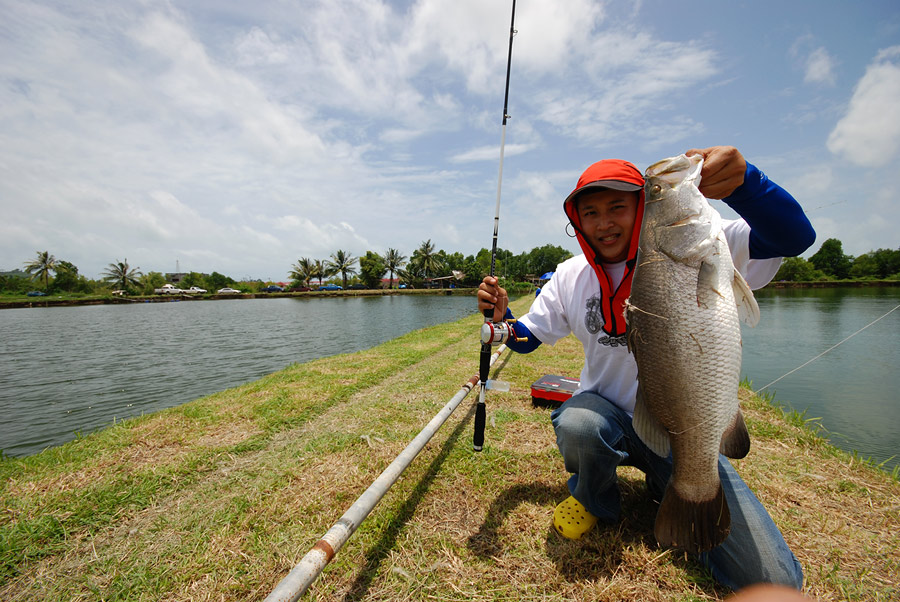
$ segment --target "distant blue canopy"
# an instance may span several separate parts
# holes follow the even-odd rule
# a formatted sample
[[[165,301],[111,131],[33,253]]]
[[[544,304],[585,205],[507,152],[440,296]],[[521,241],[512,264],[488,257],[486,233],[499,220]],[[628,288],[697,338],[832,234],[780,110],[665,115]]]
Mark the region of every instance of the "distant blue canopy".
[[[554,272],[548,272],[539,277],[542,280],[549,280],[553,276]]]

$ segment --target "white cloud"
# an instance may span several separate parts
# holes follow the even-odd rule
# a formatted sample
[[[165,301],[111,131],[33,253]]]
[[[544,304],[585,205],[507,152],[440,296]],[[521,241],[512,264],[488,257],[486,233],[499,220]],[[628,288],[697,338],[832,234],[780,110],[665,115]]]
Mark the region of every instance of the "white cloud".
[[[380,138],[381,141],[389,144],[398,143],[405,143],[410,142],[419,138],[426,134],[427,130],[416,128],[387,128],[381,133]]]
[[[477,161],[492,161],[499,162],[499,145],[476,148],[453,156],[448,159],[454,163],[461,163]],[[504,157],[510,157],[522,154],[534,148],[533,144],[509,144],[504,146]]]
[[[900,150],[900,45],[880,51],[856,86],[845,114],[836,125],[828,137],[827,147],[834,154],[843,156],[856,165],[881,167],[894,160]]]
[[[267,33],[256,25],[247,32],[239,36],[235,42],[235,49],[238,56],[237,65],[243,67],[265,65],[282,65],[288,62],[290,57],[290,52],[288,47],[280,42],[276,34]]]
[[[834,85],[836,81],[834,72],[835,60],[824,46],[820,45],[813,34],[805,34],[796,39],[789,49],[788,53],[796,67],[804,71],[804,83]]]
[[[797,170],[789,182],[783,184],[801,198],[809,199],[805,205],[808,211],[814,208],[812,199],[820,198],[834,187],[834,172],[835,166],[826,164],[815,164],[811,166],[806,166],[801,170]]]
[[[600,143],[628,137],[641,141],[657,141],[675,142],[703,127],[693,119],[701,115],[695,111],[692,115],[670,114],[681,95],[685,95],[717,73],[717,53],[698,42],[669,42],[656,39],[648,32],[607,31],[594,35],[574,61],[583,63],[586,81],[580,86],[549,86],[535,97],[541,120],[550,124],[566,135],[583,143]]]
[[[453,2],[417,2],[413,7],[408,39],[403,50],[409,61],[424,67],[429,61],[422,61],[423,56],[443,63],[454,73],[462,76],[469,91],[483,93],[496,89],[495,79],[505,65],[507,41],[496,33],[496,24],[504,21],[508,22],[509,7],[503,3],[474,0],[461,0]]]
[[[569,0],[565,2],[524,2],[517,5],[516,28],[519,32],[515,37],[513,54],[516,70],[520,69],[533,76],[557,73],[561,69],[569,69],[575,64],[572,57],[580,54],[579,49],[595,36],[595,29],[603,22],[605,11],[603,4],[586,0]],[[507,54],[500,54],[504,60]]]
[[[215,134],[224,130],[239,136],[244,144],[265,154],[268,160],[285,161],[298,158],[306,160],[318,157],[325,150],[321,139],[307,128],[287,107],[271,102],[257,85],[244,76],[212,59],[204,47],[178,19],[166,14],[156,13],[150,15],[131,31],[134,39],[150,51],[158,62],[160,72],[152,83],[161,91],[170,111],[178,112],[179,120],[190,120],[204,132]]]
[[[818,47],[807,57],[804,81],[808,83],[814,83],[834,85],[835,81],[834,68],[834,63],[833,59],[828,53],[824,47]]]

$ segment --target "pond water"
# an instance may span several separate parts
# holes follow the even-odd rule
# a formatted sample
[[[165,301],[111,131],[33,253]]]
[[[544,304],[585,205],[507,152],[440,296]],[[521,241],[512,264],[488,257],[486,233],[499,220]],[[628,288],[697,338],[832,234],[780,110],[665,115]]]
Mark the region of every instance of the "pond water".
[[[298,362],[365,349],[420,328],[459,319],[476,311],[474,298],[466,295],[400,295],[371,297],[243,299],[0,310],[0,450],[11,456],[29,455],[123,419],[178,405],[258,378]],[[477,331],[473,335],[473,350],[478,344]]]
[[[742,372],[757,390],[780,378],[764,390],[774,394],[776,403],[805,414],[806,419],[817,418],[829,433],[829,439],[837,446],[884,463],[888,470],[900,464],[900,335],[900,287],[847,288],[768,289],[755,293],[762,314],[758,327],[742,329],[744,347]]]

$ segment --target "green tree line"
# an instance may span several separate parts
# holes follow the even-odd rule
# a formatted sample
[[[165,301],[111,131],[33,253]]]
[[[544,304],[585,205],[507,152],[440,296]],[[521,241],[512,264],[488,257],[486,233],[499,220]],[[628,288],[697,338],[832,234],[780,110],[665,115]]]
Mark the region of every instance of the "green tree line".
[[[300,258],[292,265],[287,273],[291,288],[312,287],[324,284],[339,284],[346,288],[350,285],[359,284],[372,289],[384,286],[419,288],[439,285],[435,279],[445,279],[445,286],[474,287],[490,272],[491,252],[483,248],[476,254],[467,256],[459,252],[450,253],[436,249],[431,239],[424,241],[408,257],[393,247],[383,254],[368,251],[359,258],[339,249],[327,259]],[[130,265],[127,259],[110,263],[98,279],[89,279],[79,273],[77,267],[70,262],[57,259],[47,251],[37,252],[35,259],[24,263],[24,269],[0,274],[0,294],[22,294],[36,289],[49,294],[108,294],[114,291],[123,291],[128,294],[151,294],[166,283],[166,275],[157,271],[142,272],[140,268]],[[497,248],[494,272],[508,283],[523,282],[555,270],[557,264],[571,257],[571,253],[559,246],[546,245],[518,254]],[[268,284],[262,281],[239,281],[219,273],[205,274],[190,271],[177,283],[180,288],[199,287],[213,292],[227,286],[247,292],[255,292]]]
[[[292,287],[317,287],[323,284],[362,285],[368,289],[402,285],[409,288],[435,286],[438,278],[459,287],[475,287],[490,270],[491,252],[484,248],[474,255],[436,250],[430,239],[425,241],[408,256],[393,247],[383,254],[368,251],[358,258],[340,249],[326,259],[299,258],[286,273]],[[23,294],[34,289],[50,294],[107,294],[116,289],[130,294],[151,294],[166,283],[166,275],[157,271],[144,272],[128,263],[127,259],[110,263],[98,279],[87,279],[72,262],[56,258],[47,251],[41,251],[21,269],[0,274],[0,294]],[[900,249],[877,249],[855,257],[845,254],[840,240],[831,237],[808,259],[797,257],[785,259],[774,279],[778,281],[878,280],[900,280]],[[559,246],[546,245],[516,254],[498,247],[494,272],[509,286],[539,277],[570,257],[571,253]],[[247,292],[256,292],[268,283],[261,281],[239,281],[217,272],[209,274],[189,272],[178,282],[181,289],[196,286],[213,292],[227,286]]]
[[[900,249],[877,249],[855,257],[844,254],[841,241],[835,238],[830,238],[823,243],[817,252],[807,260],[799,257],[785,258],[774,280],[779,281],[818,281],[841,280],[900,280]]]

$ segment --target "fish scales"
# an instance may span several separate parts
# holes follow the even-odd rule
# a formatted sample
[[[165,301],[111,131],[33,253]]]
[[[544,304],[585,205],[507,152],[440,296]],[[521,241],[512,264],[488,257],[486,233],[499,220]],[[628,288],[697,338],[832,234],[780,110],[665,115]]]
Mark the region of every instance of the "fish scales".
[[[738,394],[741,359],[739,304],[752,323],[759,313],[748,286],[734,269],[719,215],[697,189],[703,157],[681,155],[652,164],[645,174],[645,203],[636,268],[626,311],[629,347],[637,362],[639,387],[634,419],[635,431],[655,453],[664,457],[672,452],[673,472],[656,517],[655,534],[660,544],[700,553],[724,542],[730,527],[730,515],[718,474],[719,450],[732,457],[743,457],[749,450],[749,438],[739,409]]]

